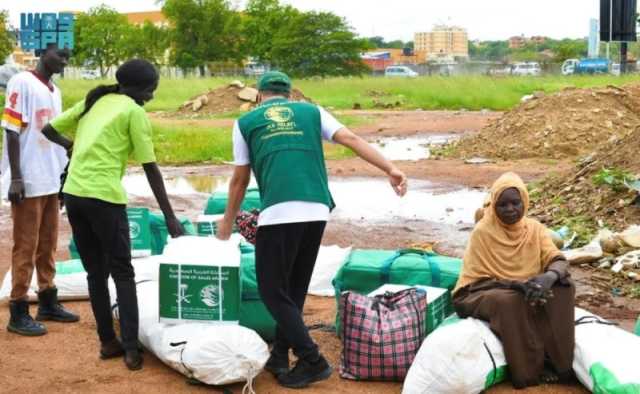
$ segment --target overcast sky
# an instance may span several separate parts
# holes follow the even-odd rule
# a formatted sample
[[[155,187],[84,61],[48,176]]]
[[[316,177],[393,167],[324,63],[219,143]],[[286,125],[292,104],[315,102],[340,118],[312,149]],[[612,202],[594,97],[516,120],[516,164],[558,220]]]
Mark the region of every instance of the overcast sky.
[[[413,34],[417,31],[428,31],[435,23],[445,23],[458,25],[467,28],[470,39],[506,39],[511,36],[523,34],[527,36],[542,35],[554,38],[579,38],[588,36],[589,18],[598,18],[599,8],[599,0],[447,0],[443,1],[431,0],[280,0],[303,10],[316,10],[331,11],[346,18],[357,33],[362,36],[380,35],[389,40],[400,39],[404,41],[413,40]],[[98,4],[105,3],[122,12],[144,11],[160,9],[154,0],[0,0],[0,9],[9,9],[11,23],[18,28],[20,12],[37,12],[69,10],[83,11]],[[231,3],[241,7],[246,2],[242,0],[232,0]]]

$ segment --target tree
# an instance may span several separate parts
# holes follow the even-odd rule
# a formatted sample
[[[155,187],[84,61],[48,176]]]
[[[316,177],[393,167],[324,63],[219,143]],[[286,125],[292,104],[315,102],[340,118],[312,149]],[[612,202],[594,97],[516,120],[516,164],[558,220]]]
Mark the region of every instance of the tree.
[[[129,26],[126,17],[115,10],[105,5],[101,5],[90,9],[87,13],[78,15],[75,24],[74,32],[75,36],[75,45],[72,60],[76,65],[90,65],[98,67],[102,77],[107,75],[111,67],[127,59],[127,50],[126,45]]]
[[[163,65],[167,63],[166,55],[170,45],[170,31],[165,28],[156,26],[148,20],[141,26],[136,26],[130,25],[126,33],[125,44],[125,50],[129,58],[134,57],[143,58],[156,65]]]
[[[566,39],[559,42],[557,46],[553,48],[551,48],[555,54],[555,61],[562,62],[568,59],[575,58],[581,58],[586,56],[588,51],[588,43],[585,39],[574,40]]]
[[[246,7],[244,15],[242,32],[243,38],[243,51],[250,56],[262,63],[273,64],[274,60],[272,54],[274,40],[279,31],[287,28],[292,21],[301,14],[298,10],[290,6],[284,6],[279,3],[279,0],[249,0]]]
[[[469,42],[469,54],[472,59],[496,61],[505,61],[510,52],[507,41],[487,41],[477,44],[473,42]]]
[[[173,24],[174,28],[171,35],[172,47],[172,62],[182,68],[199,68],[201,76],[205,76],[205,67],[208,62],[217,62],[233,60],[239,62],[242,58],[240,50],[241,43],[240,36],[241,22],[240,15],[232,9],[227,1],[223,0],[165,0],[162,11]]]
[[[308,12],[295,15],[284,28],[278,30],[272,42],[271,57],[274,65],[284,71],[294,76],[313,76],[358,75],[367,70],[360,58],[360,54],[367,45],[366,40],[356,38],[344,19],[331,13],[325,12]]]
[[[386,43],[383,37],[379,36],[373,36],[375,37],[371,37],[367,38],[367,39],[371,45],[372,48],[386,48]]]
[[[0,11],[0,64],[4,64],[5,59],[12,53],[14,46],[14,37],[9,28],[8,15],[8,11]]]

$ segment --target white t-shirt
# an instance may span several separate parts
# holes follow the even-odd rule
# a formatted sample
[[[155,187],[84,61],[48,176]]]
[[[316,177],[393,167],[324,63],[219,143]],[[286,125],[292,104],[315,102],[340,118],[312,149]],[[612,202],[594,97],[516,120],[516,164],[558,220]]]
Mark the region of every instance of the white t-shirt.
[[[0,125],[4,130],[19,133],[20,149],[20,165],[26,198],[44,196],[58,193],[61,187],[60,177],[68,161],[65,149],[60,146],[49,141],[41,132],[42,128],[61,112],[62,102],[60,90],[52,83],[48,84],[31,72],[26,71],[18,74],[11,78],[6,89],[6,102]],[[2,198],[7,199],[11,178],[6,131],[3,135],[3,151],[0,169],[1,194]]]
[[[289,201],[273,205],[261,212],[258,221],[258,226],[317,221],[328,221],[330,211],[327,205],[320,203],[301,201]],[[250,165],[249,147],[241,133],[238,122],[236,121],[233,128],[233,138],[234,164],[238,166]],[[321,133],[324,140],[333,142],[333,137],[336,132],[344,127],[341,123],[325,110],[322,107],[318,107],[321,118]]]

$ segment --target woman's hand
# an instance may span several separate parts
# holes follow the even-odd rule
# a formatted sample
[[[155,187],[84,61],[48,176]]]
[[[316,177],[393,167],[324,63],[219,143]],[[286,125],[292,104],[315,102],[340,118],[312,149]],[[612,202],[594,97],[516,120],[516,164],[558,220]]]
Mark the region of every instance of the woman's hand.
[[[229,240],[232,233],[233,224],[228,222],[223,219],[222,219],[217,222],[217,228],[216,237],[220,240],[224,241]]]
[[[551,290],[552,287],[558,279],[558,274],[552,271],[547,271],[528,280],[525,284],[526,291],[525,292],[525,300],[531,303],[532,306],[540,305],[544,305],[548,299],[553,297]]]
[[[185,231],[180,221],[174,216],[165,219],[167,227],[167,229],[169,233],[172,238],[177,238],[184,235]]]

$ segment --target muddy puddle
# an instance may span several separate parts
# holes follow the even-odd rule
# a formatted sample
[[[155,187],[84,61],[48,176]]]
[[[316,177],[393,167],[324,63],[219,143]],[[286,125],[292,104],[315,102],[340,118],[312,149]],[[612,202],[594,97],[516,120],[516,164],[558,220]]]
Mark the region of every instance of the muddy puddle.
[[[486,195],[484,191],[449,185],[442,185],[420,180],[410,180],[409,192],[402,198],[395,195],[386,178],[347,178],[335,177],[330,180],[330,187],[337,206],[332,215],[333,220],[357,221],[361,220],[381,222],[408,221],[427,221],[435,223],[455,225],[473,222],[474,212],[482,203]],[[192,175],[182,176],[170,176],[165,179],[165,185],[169,195],[180,196],[210,194],[216,191],[226,191],[230,180],[230,176]],[[144,174],[131,174],[122,179],[126,190],[132,197],[154,197]],[[251,180],[251,186],[255,186],[255,180]]]
[[[459,135],[447,134],[442,135],[431,135],[408,137],[391,137],[378,139],[371,142],[374,147],[390,160],[395,161],[417,161],[427,159],[431,156],[431,148],[437,146],[443,145],[461,137]]]
[[[169,195],[177,195],[210,194],[219,190],[227,190],[231,176],[187,175],[185,176],[171,176],[165,178],[165,187]],[[138,197],[153,197],[152,191],[144,174],[131,174],[125,176],[122,182],[128,194]]]
[[[335,178],[330,183],[331,190],[337,206],[332,215],[332,219],[345,220],[355,220],[362,219],[383,222],[415,220],[454,225],[473,223],[475,210],[482,205],[487,192],[448,185],[444,186],[425,181],[410,180],[408,193],[403,198],[397,197],[385,178],[353,178],[345,179]]]

